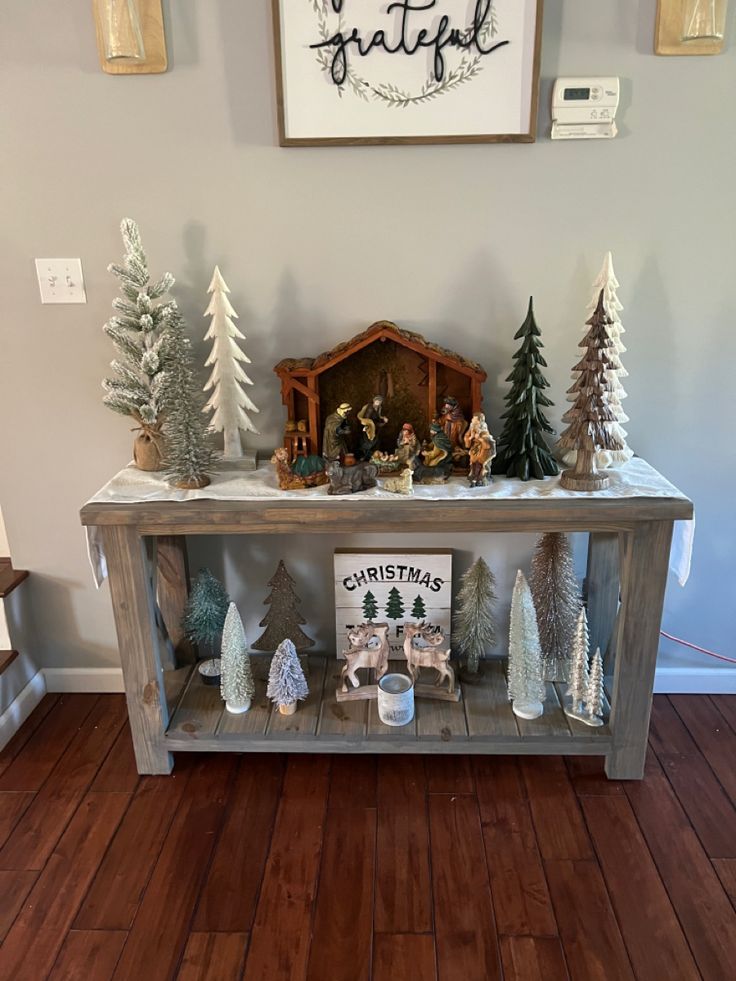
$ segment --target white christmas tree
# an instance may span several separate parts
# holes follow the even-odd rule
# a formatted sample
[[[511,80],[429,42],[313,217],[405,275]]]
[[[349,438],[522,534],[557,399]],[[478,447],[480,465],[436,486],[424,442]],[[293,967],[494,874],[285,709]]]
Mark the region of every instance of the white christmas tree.
[[[225,701],[227,711],[236,714],[244,713],[250,708],[255,689],[247,643],[242,620],[235,604],[230,602],[223,629],[221,652],[221,696]]]
[[[603,663],[600,648],[597,648],[591,664],[584,700],[585,713],[582,720],[591,726],[603,726],[603,706],[604,690]]]
[[[213,341],[212,349],[205,365],[213,368],[203,391],[211,393],[204,411],[212,413],[211,428],[218,432],[224,432],[224,459],[237,459],[243,456],[240,431],[258,433],[248,413],[259,413],[258,409],[246,393],[243,386],[253,384],[242,368],[241,363],[251,363],[237,342],[245,338],[233,321],[239,317],[226,296],[230,291],[216,265],[208,291],[212,296],[204,315],[213,317],[204,339]]]
[[[589,678],[588,662],[589,658],[589,636],[586,610],[582,606],[577,621],[572,650],[572,663],[569,686],[567,692],[571,700],[569,708],[564,709],[567,714],[577,718],[582,717],[583,713],[583,703],[586,697]]]
[[[598,469],[620,466],[632,458],[633,452],[626,443],[627,434],[622,425],[629,421],[621,403],[628,396],[620,379],[629,376],[621,361],[621,356],[626,350],[620,337],[625,331],[619,315],[624,306],[619,301],[616,291],[620,284],[615,275],[612,259],[612,254],[609,250],[605,256],[602,268],[593,285],[593,295],[588,307],[588,313],[592,314],[597,306],[601,290],[603,290],[604,308],[611,323],[607,329],[607,333],[613,343],[607,351],[612,366],[605,372],[611,388],[607,401],[616,419],[607,425],[608,430],[622,442],[622,450],[599,450],[594,460]],[[576,450],[568,450],[562,458],[568,466],[574,466],[576,459]],[[575,402],[577,393],[573,387],[567,392],[567,400]],[[577,378],[577,373],[573,371],[573,379]]]
[[[295,711],[297,700],[306,699],[309,691],[295,646],[291,640],[285,639],[279,645],[273,656],[270,667],[267,691],[267,695],[279,708],[280,714],[289,715]]]
[[[542,658],[536,614],[530,589],[523,573],[518,570],[512,597],[509,638],[508,693],[515,715],[525,719],[534,719],[542,715],[545,690],[542,668]]]

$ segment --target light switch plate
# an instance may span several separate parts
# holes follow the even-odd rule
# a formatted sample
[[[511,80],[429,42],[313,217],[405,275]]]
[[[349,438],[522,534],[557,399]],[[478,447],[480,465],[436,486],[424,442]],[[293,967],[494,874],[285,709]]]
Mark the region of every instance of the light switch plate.
[[[87,303],[80,259],[55,259],[37,258],[35,262],[42,304],[69,303]]]

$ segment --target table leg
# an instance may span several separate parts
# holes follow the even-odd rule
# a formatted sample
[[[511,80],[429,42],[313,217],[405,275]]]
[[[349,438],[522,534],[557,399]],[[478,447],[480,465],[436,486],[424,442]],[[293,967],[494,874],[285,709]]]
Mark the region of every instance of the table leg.
[[[588,559],[586,581],[586,601],[590,635],[590,648],[593,654],[598,646],[604,657],[606,675],[610,674],[613,666],[612,650],[614,645],[611,644],[619,600],[619,536],[617,532],[591,532],[589,536]]]
[[[103,531],[111,594],[124,679],[129,718],[138,770],[142,774],[169,774],[173,766],[173,758],[166,749],[164,739],[168,716],[155,614],[150,572],[144,542],[135,529],[125,526],[106,526]]]
[[[157,536],[156,541],[157,587],[157,601],[170,640],[174,650],[177,667],[195,663],[196,657],[193,646],[184,633],[181,623],[188,597],[189,575],[186,542],[185,536]]]
[[[644,522],[633,531],[624,534],[622,574],[622,603],[618,621],[610,723],[612,746],[606,758],[606,774],[613,779],[641,779],[644,771],[654,678],[673,527],[673,521]]]

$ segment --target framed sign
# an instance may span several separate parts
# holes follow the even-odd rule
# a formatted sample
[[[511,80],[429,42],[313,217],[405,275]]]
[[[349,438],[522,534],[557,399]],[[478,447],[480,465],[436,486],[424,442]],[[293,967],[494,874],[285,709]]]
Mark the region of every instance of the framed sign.
[[[387,623],[389,628],[388,637],[392,658],[403,659],[404,624],[421,622],[443,629],[448,645],[451,645],[451,607],[452,551],[439,549],[423,550],[366,550],[336,549],[334,557],[337,656],[341,659],[343,651],[349,648],[348,630],[364,622]]]
[[[273,0],[279,125],[281,146],[358,144],[534,142],[536,128],[543,0]]]

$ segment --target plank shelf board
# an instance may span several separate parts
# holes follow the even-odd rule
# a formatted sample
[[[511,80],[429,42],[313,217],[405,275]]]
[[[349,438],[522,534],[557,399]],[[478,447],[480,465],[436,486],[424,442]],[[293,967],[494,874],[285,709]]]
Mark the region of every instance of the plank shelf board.
[[[504,662],[496,659],[483,662],[480,683],[463,685],[463,698],[458,702],[417,698],[415,720],[402,729],[385,726],[378,719],[375,701],[336,702],[335,694],[341,664],[332,656],[311,655],[308,659],[310,695],[293,716],[281,716],[265,697],[265,657],[253,656],[257,690],[251,710],[243,715],[230,715],[224,708],[218,687],[205,685],[196,669],[191,671],[189,681],[164,737],[170,751],[201,751],[314,752],[501,753],[605,755],[611,739],[607,725],[594,729],[568,718],[562,710],[562,686],[549,685],[544,715],[530,723],[515,718],[506,697]]]

